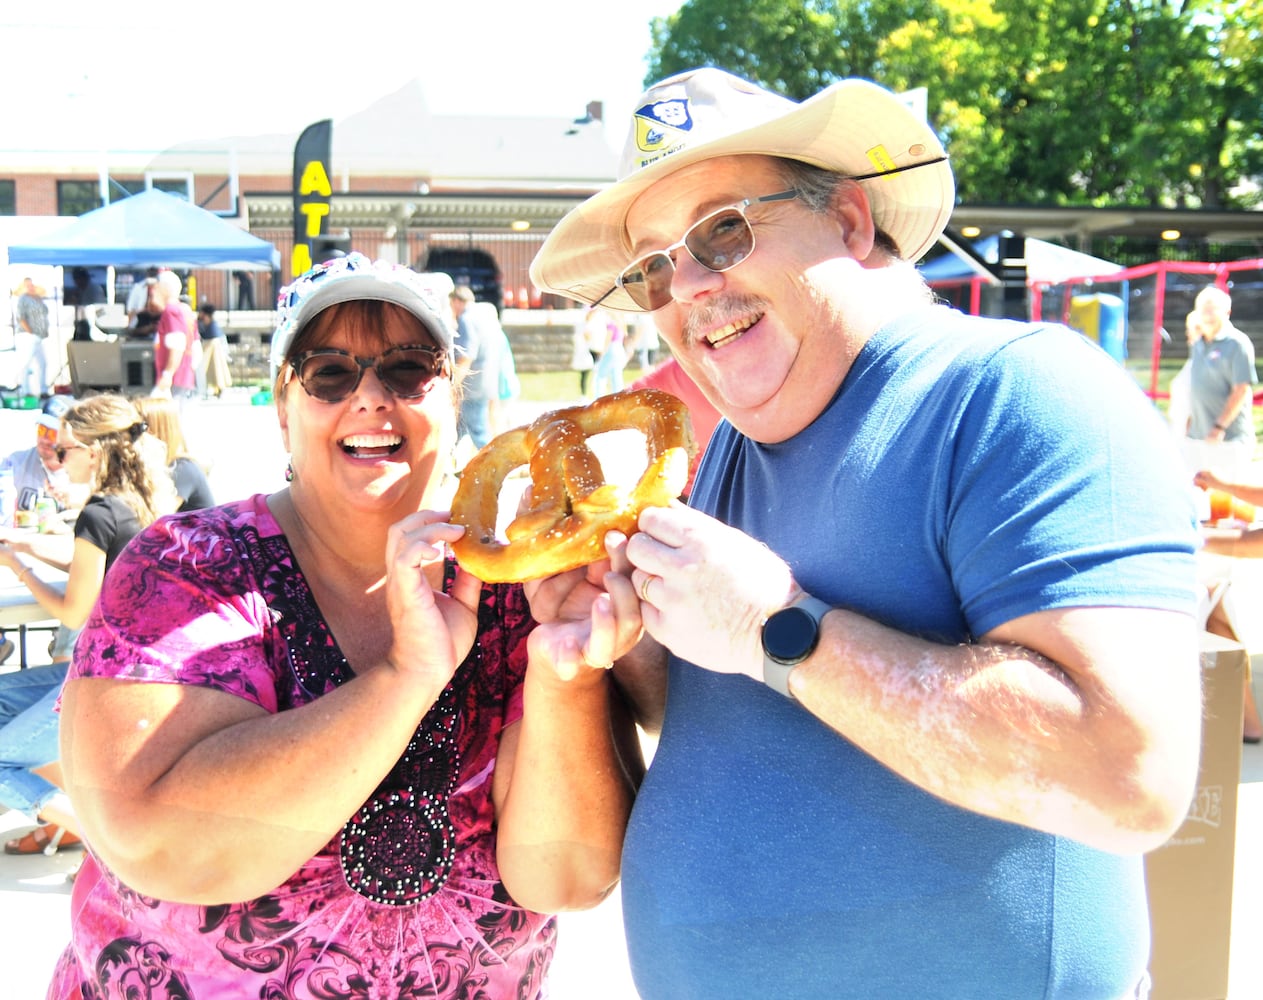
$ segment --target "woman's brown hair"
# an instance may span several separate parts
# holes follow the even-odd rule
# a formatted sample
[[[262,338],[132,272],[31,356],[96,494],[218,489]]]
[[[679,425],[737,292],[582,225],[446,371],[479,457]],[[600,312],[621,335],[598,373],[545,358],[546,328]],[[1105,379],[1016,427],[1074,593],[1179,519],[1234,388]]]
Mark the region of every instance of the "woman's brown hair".
[[[94,492],[117,496],[132,509],[143,527],[177,507],[178,503],[173,484],[157,454],[156,441],[151,438],[146,441],[146,422],[132,402],[121,395],[106,393],[81,400],[66,411],[62,419],[77,441],[95,450],[99,458],[95,481],[92,485]]]

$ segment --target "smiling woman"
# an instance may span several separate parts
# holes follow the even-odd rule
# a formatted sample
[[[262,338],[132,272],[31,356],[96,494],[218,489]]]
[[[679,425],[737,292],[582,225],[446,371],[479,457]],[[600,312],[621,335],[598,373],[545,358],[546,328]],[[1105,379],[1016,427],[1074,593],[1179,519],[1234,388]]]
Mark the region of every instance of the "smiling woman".
[[[339,504],[358,508],[362,499],[376,507],[383,496],[393,498],[387,516],[397,520],[421,508],[442,508],[450,479],[455,391],[451,376],[451,334],[439,311],[427,313],[424,321],[394,299],[342,299],[346,294],[360,294],[365,275],[353,266],[339,265],[340,271],[331,266],[296,302],[292,317],[283,320],[273,347],[282,435],[291,454],[291,494],[302,511],[343,475],[368,476],[372,484],[365,493],[353,487]],[[421,281],[404,268],[367,278],[394,294],[400,280]],[[390,398],[391,406],[345,406],[376,395]],[[278,340],[285,353],[277,357]]]
[[[622,837],[641,763],[618,752],[633,731],[602,666],[633,644],[641,626],[634,600],[575,622],[535,625],[520,585],[486,585],[457,569],[446,548],[463,533],[442,509],[457,424],[445,296],[412,271],[351,254],[315,268],[284,291],[272,355],[279,424],[291,458],[292,482],[280,492],[163,520],[133,541],[83,634],[64,696],[67,777],[93,848],[76,885],[80,915],[49,996],[93,995],[143,966],[146,981],[182,995],[272,995],[294,961],[333,992],[400,995],[405,986],[435,996],[538,997],[554,951],[553,909],[595,906],[617,881]],[[132,906],[136,892],[152,898],[147,907]]]

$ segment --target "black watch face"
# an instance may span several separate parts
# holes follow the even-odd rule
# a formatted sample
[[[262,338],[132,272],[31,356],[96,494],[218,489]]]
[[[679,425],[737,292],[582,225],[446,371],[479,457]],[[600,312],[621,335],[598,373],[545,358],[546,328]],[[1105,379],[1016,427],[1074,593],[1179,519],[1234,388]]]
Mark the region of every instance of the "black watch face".
[[[777,612],[768,619],[763,628],[762,639],[765,652],[772,660],[783,663],[796,663],[806,658],[815,647],[818,634],[818,624],[812,615],[799,607],[791,607]]]

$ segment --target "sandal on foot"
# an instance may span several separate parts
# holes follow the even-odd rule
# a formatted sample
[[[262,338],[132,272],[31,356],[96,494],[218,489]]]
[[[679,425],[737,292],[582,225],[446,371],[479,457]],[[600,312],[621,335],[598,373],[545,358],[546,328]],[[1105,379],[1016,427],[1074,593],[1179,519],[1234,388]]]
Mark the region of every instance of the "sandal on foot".
[[[54,824],[47,824],[37,827],[22,837],[7,841],[5,845],[5,853],[11,855],[28,855],[43,854],[51,856],[61,850],[79,848],[83,846],[80,838],[67,830]]]

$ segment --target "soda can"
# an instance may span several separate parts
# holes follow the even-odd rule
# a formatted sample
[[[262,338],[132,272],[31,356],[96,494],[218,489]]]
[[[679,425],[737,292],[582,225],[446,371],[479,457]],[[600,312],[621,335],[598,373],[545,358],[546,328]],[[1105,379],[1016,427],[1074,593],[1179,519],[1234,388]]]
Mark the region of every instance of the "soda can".
[[[52,530],[52,522],[56,517],[58,508],[56,500],[49,496],[42,496],[38,499],[35,509],[38,531],[42,533],[47,533]]]

